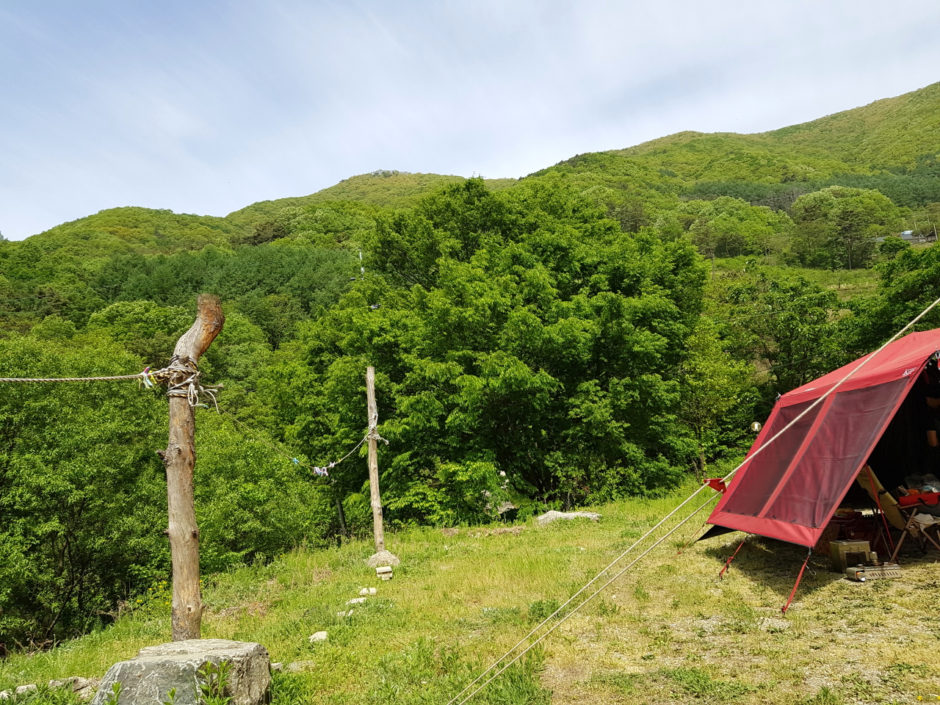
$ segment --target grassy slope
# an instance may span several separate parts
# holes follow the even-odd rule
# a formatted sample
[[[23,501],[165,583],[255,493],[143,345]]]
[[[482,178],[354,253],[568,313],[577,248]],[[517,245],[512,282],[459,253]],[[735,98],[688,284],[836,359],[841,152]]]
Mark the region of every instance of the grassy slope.
[[[847,162],[876,167],[911,167],[917,156],[937,153],[940,130],[940,83],[936,83],[919,90],[893,98],[884,99],[855,110],[845,111],[802,124],[764,133],[766,138],[784,146],[821,155],[834,155]]]
[[[696,518],[551,635],[528,670],[515,670],[472,702],[508,703],[549,702],[570,704],[710,702],[717,703],[799,703],[906,702],[940,693],[940,670],[935,666],[940,632],[925,616],[934,614],[940,563],[909,557],[900,580],[851,583],[828,571],[828,559],[815,557],[786,620],[779,615],[805,552],[802,548],[750,539],[723,581],[715,576],[740,539],[738,533],[696,544],[677,556],[676,546],[699,530],[702,518]],[[515,533],[484,528],[462,530],[454,536],[428,527],[389,535],[389,546],[403,561],[392,582],[380,583],[362,561],[372,550],[364,541],[325,551],[298,550],[265,567],[247,568],[207,580],[204,636],[260,641],[278,662],[307,662],[304,673],[280,678],[276,703],[445,703],[465,683],[527,633],[554,604],[561,603],[675,505],[676,498],[653,501],[630,500],[601,507],[602,521],[563,523],[541,528],[529,521]],[[160,596],[105,630],[33,657],[15,656],[0,663],[0,688],[70,675],[101,676],[112,662],[131,656],[142,646],[170,639],[168,607]],[[379,594],[345,618],[337,615],[363,586],[377,585]],[[306,637],[322,628],[329,631],[329,642],[311,645]]]
[[[464,177],[458,176],[390,171],[381,171],[352,177],[342,180],[337,184],[307,196],[286,198],[268,201],[261,201],[229,214],[226,218],[232,222],[243,225],[256,223],[276,217],[278,213],[287,208],[299,207],[331,201],[351,201],[379,206],[404,207],[412,205],[423,196],[446,185],[465,181]],[[489,189],[498,190],[513,184],[514,179],[485,179]]]
[[[872,169],[910,167],[918,156],[937,153],[940,130],[940,82],[907,94],[779,130],[754,134],[681,132],[625,149],[579,156],[553,167],[568,171],[578,171],[590,168],[606,172],[644,169],[648,172],[659,171],[688,183],[715,180],[741,180],[772,182],[822,179],[843,173],[870,173]]]
[[[93,215],[60,225],[25,240],[33,247],[46,252],[56,251],[59,256],[69,256],[83,261],[117,254],[167,254],[182,250],[198,250],[209,244],[227,248],[232,241],[243,233],[242,228],[222,218],[175,213],[171,211],[132,207],[125,207],[105,210]]]

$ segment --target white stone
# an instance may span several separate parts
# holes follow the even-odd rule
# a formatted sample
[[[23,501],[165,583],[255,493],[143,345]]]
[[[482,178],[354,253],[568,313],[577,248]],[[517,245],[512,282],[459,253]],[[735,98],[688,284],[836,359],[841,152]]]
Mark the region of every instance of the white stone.
[[[364,596],[373,595],[377,595],[377,589],[374,587],[364,587],[360,590],[359,595]]]
[[[11,698],[12,697],[10,691],[0,691],[0,700],[7,700]]]
[[[29,684],[27,685],[18,686],[15,690],[15,694],[18,696],[33,692],[37,692],[39,687],[35,684]]]
[[[336,613],[338,618],[345,618],[353,616],[354,610],[351,609],[347,611],[341,611]]]
[[[318,631],[310,636],[308,639],[310,643],[325,642],[328,637],[328,633],[325,631]]]
[[[367,597],[357,597],[359,598],[354,598],[347,601],[346,605],[353,605],[362,604],[367,601]]]
[[[383,550],[374,554],[367,559],[367,563],[370,567],[377,568],[380,566],[396,566],[400,564],[400,560],[393,554],[387,550]]]
[[[595,521],[599,521],[601,515],[593,512],[583,512],[579,511],[573,512],[561,512],[552,510],[540,516],[535,520],[541,525],[545,525],[558,520],[571,520],[583,518]]]

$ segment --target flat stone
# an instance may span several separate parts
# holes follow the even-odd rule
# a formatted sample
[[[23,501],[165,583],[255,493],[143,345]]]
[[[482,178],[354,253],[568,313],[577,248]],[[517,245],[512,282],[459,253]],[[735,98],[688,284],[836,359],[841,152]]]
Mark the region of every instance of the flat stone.
[[[9,692],[11,691],[0,691],[0,700],[9,700],[12,696],[13,695]]]
[[[353,605],[362,604],[367,601],[367,597],[357,597],[359,598],[354,598],[347,601],[346,605]]]
[[[315,666],[315,662],[310,660],[302,660],[304,661],[299,661],[288,664],[285,670],[289,673],[298,673],[312,670]]]
[[[90,701],[95,695],[100,683],[100,679],[92,679],[77,677],[72,680],[72,690],[81,701]]]
[[[19,696],[38,691],[38,686],[35,684],[28,684],[19,686],[15,690],[15,695]]]
[[[376,595],[378,590],[374,587],[364,587],[360,590],[359,594],[362,596]]]
[[[540,516],[535,520],[541,525],[545,525],[560,520],[588,519],[594,521],[598,521],[601,515],[597,513],[577,511],[573,512],[561,512],[552,510]]]
[[[217,639],[194,640],[195,639],[142,648],[136,658],[115,664],[108,670],[91,705],[104,705],[113,694],[112,685],[117,682],[122,685],[117,705],[161,705],[168,700],[170,690],[175,689],[177,703],[196,703],[198,693],[198,671],[207,663],[219,664],[225,661],[230,667],[226,689],[231,705],[261,705],[266,702],[270,683],[270,665],[268,653],[261,644]]]
[[[387,550],[383,550],[376,553],[369,557],[366,562],[369,567],[376,568],[380,566],[396,566],[400,564],[400,560],[393,554]]]
[[[310,636],[307,640],[311,643],[324,642],[328,639],[328,633],[325,631],[318,631]]]

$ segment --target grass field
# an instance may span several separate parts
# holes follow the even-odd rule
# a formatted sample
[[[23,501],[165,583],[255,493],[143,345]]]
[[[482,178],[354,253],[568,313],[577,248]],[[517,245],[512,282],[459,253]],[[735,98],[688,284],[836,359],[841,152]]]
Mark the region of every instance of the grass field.
[[[733,533],[677,549],[702,528],[703,511],[474,698],[473,703],[541,704],[672,703],[783,703],[790,704],[909,703],[940,700],[940,628],[936,616],[940,584],[938,554],[905,556],[902,578],[854,584],[829,571],[829,558],[815,555],[787,617],[780,613],[805,554],[805,549],[750,537],[722,581],[717,574],[742,537]],[[458,530],[417,529],[388,534],[388,547],[402,559],[391,582],[379,582],[363,561],[372,553],[370,542],[353,542],[332,550],[297,550],[269,564],[209,577],[205,584],[203,636],[261,642],[275,661],[294,664],[299,672],[276,675],[274,704],[447,703],[461,688],[538,624],[678,503],[678,495],[660,500],[630,500],[595,508],[602,520],[462,528]],[[138,648],[171,639],[166,587],[158,584],[150,595],[110,628],[35,655],[13,655],[0,663],[0,689],[69,676],[101,677],[113,662],[134,656]],[[345,604],[368,585],[379,592],[359,606]],[[321,629],[330,633],[327,642],[310,644],[308,636]]]

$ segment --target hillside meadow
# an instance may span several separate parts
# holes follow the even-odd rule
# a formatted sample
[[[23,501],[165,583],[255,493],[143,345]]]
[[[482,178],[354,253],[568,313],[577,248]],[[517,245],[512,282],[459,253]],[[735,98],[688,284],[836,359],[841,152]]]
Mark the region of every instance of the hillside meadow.
[[[703,511],[561,625],[540,644],[470,701],[503,705],[529,703],[771,703],[788,704],[911,703],[940,696],[940,671],[935,664],[940,631],[926,616],[933,613],[940,565],[914,552],[904,556],[902,578],[864,583],[851,582],[830,571],[828,558],[815,555],[787,616],[780,615],[805,553],[802,548],[750,537],[722,580],[717,573],[743,536],[732,534],[687,545],[702,530]],[[647,531],[695,487],[687,486],[662,500],[627,500],[590,508],[602,515],[599,522],[580,520],[538,526],[536,521],[449,529],[419,528],[389,534],[388,545],[402,560],[393,580],[381,583],[363,561],[373,550],[370,542],[356,541],[331,549],[296,549],[265,565],[238,568],[206,578],[204,636],[261,642],[274,660],[298,671],[276,674],[273,704],[446,703]],[[113,662],[132,657],[141,646],[170,640],[166,583],[157,583],[143,597],[123,606],[123,615],[111,626],[42,653],[12,656],[0,663],[0,688],[70,676],[100,677]],[[670,523],[626,556],[609,576],[676,523]],[[362,606],[346,604],[365,586],[378,589]],[[327,642],[311,644],[307,638],[320,629],[329,632]]]

